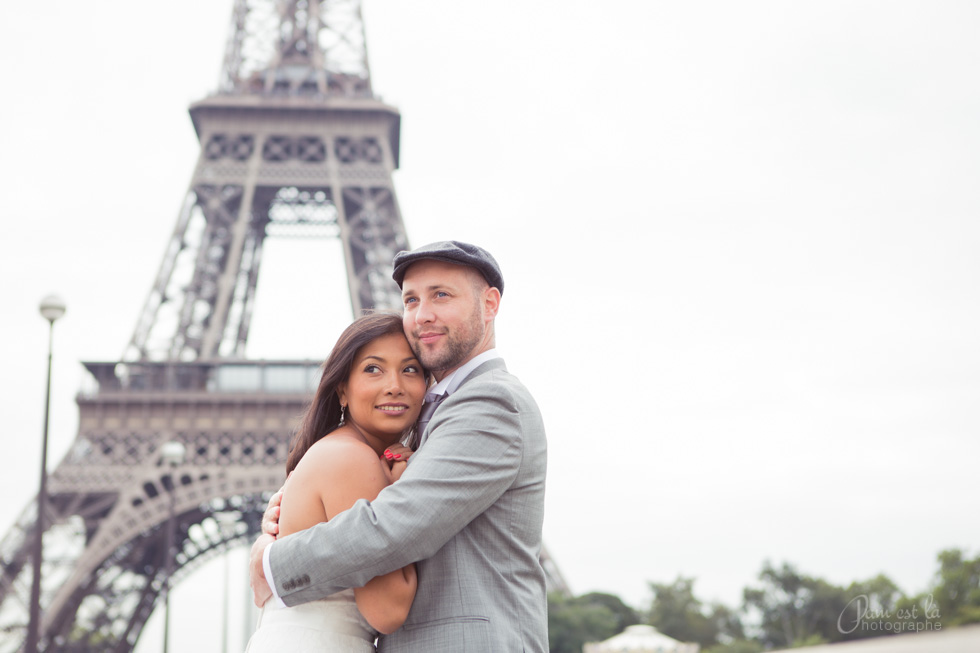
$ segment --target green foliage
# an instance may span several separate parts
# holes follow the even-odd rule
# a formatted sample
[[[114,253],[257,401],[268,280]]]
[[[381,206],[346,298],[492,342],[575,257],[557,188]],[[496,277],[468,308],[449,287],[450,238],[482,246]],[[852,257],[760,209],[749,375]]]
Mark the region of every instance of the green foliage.
[[[593,592],[582,595],[575,600],[576,602],[587,606],[598,607],[602,606],[607,608],[616,616],[616,631],[612,634],[617,634],[625,630],[628,626],[640,623],[639,616],[635,610],[627,605],[618,597],[607,593]]]
[[[884,617],[877,619],[866,619],[862,626],[864,630],[870,631],[867,636],[878,636],[890,634],[898,634],[906,632],[919,632],[927,630],[935,630],[943,625],[937,614],[934,600],[931,593],[924,593],[910,597],[902,596],[896,603],[894,612],[887,613]]]
[[[936,583],[932,592],[943,626],[956,626],[971,623],[980,623],[980,555],[971,560],[964,557],[963,551],[956,549],[947,549],[938,554],[939,569],[936,575]]]
[[[694,594],[694,578],[679,577],[670,584],[649,583],[654,596],[646,621],[666,635],[685,642],[697,642],[704,653],[757,653],[774,648],[800,648],[814,645],[980,623],[980,555],[972,559],[959,549],[948,549],[937,554],[938,569],[930,591],[908,597],[884,574],[843,587],[801,573],[787,562],[778,568],[764,562],[758,586],[744,588],[742,610],[734,610],[721,604],[704,605]],[[549,597],[549,628],[552,640],[551,653],[580,653],[585,642],[604,640],[638,621],[636,613],[613,595],[594,593],[575,598]],[[742,615],[751,615],[754,638],[746,638]]]
[[[891,623],[884,621],[878,626],[901,632],[921,632],[980,622],[980,556],[970,561],[958,548],[941,551],[937,556],[939,566],[932,586],[929,591],[910,597],[900,597],[896,601]]]
[[[706,649],[703,649],[702,653],[760,653],[763,651],[762,644],[756,640],[738,639],[726,644],[717,644]]]
[[[745,632],[739,611],[730,608],[720,603],[712,603],[708,617],[716,630],[718,641],[736,641],[745,638]]]
[[[639,622],[636,613],[616,596],[602,593],[591,593],[576,597],[566,597],[556,592],[548,596],[548,617],[550,648],[550,653],[581,653],[586,642],[605,640],[619,633],[627,626]]]
[[[828,643],[821,635],[813,634],[801,640],[798,640],[792,644],[791,648],[801,648],[823,644]]]
[[[838,625],[845,641],[894,634],[894,623],[887,623],[899,619],[905,619],[910,613],[907,609],[908,600],[891,580],[883,575],[879,575],[869,580],[853,582],[844,592],[849,602],[839,616]]]
[[[703,648],[714,646],[723,640],[728,641],[742,638],[744,634],[740,619],[734,611],[721,604],[713,604],[705,608],[700,600],[695,597],[693,592],[694,578],[679,577],[671,584],[649,583],[654,595],[648,622],[665,635],[684,642],[697,642]]]
[[[788,648],[812,641],[827,642],[841,641],[845,636],[838,628],[838,620],[848,603],[845,591],[822,580],[803,575],[786,562],[778,569],[766,562],[759,577],[763,585],[758,588],[746,588],[743,593],[745,609],[755,611],[760,617],[760,640],[766,648]]]

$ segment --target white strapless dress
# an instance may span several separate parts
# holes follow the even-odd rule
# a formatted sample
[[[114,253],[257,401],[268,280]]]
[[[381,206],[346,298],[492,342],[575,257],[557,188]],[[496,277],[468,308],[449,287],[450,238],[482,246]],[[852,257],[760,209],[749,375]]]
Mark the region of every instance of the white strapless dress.
[[[266,602],[261,611],[256,630],[249,641],[245,653],[278,653],[284,651],[291,653],[375,653],[374,643],[377,633],[366,621],[356,607],[353,590],[345,590],[324,599],[292,607],[282,607],[271,600]]]

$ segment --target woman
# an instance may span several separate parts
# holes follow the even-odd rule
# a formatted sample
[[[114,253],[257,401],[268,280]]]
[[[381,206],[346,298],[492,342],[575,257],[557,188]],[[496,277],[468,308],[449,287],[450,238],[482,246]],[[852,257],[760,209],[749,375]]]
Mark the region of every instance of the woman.
[[[358,319],[345,330],[328,358],[314,399],[296,434],[287,461],[287,478],[280,507],[279,536],[288,535],[329,519],[352,506],[359,499],[373,500],[382,488],[399,479],[411,450],[399,444],[414,429],[426,388],[426,375],[404,337],[401,317],[390,314],[372,314]],[[258,627],[248,644],[247,653],[322,651],[333,653],[372,653],[377,633],[391,633],[403,624],[417,589],[415,565],[374,578],[364,587],[337,593],[326,599],[284,609],[270,600],[263,608]]]

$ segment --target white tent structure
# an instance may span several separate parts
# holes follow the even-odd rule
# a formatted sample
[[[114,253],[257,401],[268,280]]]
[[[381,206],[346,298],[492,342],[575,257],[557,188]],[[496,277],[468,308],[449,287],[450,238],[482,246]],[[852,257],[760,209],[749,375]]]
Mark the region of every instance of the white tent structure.
[[[600,643],[588,643],[584,645],[583,653],[698,653],[700,648],[697,643],[685,643],[671,638],[661,633],[653,626],[645,625],[633,625],[628,627],[621,633]]]

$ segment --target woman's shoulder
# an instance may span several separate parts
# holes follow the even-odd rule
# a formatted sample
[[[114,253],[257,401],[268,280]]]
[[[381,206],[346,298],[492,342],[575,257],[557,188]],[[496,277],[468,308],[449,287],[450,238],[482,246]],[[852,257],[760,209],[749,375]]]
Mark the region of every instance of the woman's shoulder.
[[[315,472],[318,476],[328,473],[362,468],[368,466],[374,467],[379,465],[379,458],[372,448],[342,427],[313,444],[298,463],[296,469],[297,473]]]
[[[373,500],[377,493],[390,482],[379,457],[371,447],[351,434],[335,431],[311,446],[299,462],[288,482],[296,482],[298,486],[314,492],[319,496],[328,519],[351,506],[358,498]]]

